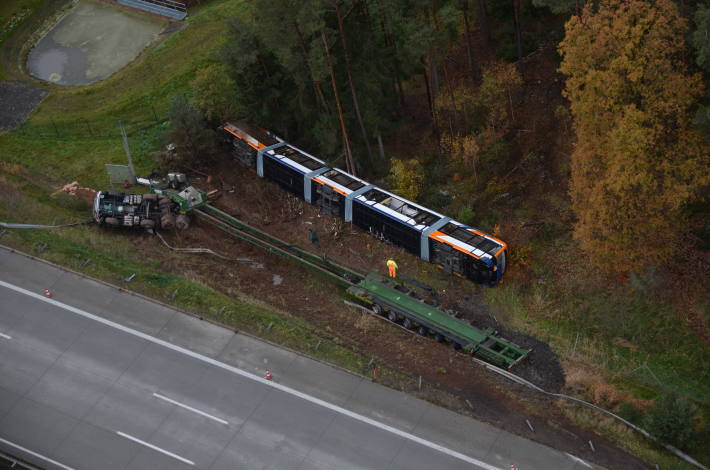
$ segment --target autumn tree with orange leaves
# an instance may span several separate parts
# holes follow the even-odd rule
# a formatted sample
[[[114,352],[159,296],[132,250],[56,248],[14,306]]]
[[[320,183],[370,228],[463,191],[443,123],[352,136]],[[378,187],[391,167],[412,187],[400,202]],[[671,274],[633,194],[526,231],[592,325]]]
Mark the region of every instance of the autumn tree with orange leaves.
[[[657,265],[668,261],[689,245],[683,208],[699,197],[700,188],[709,182],[708,146],[691,126],[694,105],[703,92],[700,76],[689,74],[683,61],[687,26],[672,0],[602,0],[597,8],[589,1],[580,16],[573,16],[566,25],[566,35],[559,48],[563,58],[560,70],[567,76],[565,95],[569,99],[577,140],[572,156],[570,193],[577,218],[575,234],[583,249],[597,265],[618,272],[640,269],[649,264]]]

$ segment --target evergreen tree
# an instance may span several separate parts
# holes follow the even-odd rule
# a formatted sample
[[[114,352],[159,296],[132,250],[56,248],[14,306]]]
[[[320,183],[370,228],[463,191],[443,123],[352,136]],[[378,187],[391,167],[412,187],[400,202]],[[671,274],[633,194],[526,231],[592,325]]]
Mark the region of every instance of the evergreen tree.
[[[585,0],[532,0],[533,5],[537,7],[545,7],[549,8],[552,13],[559,14],[568,13],[572,11],[575,7],[579,7],[584,4]]]
[[[696,64],[707,71],[710,71],[710,6],[700,5],[696,11],[694,18],[696,26],[695,30],[691,35],[690,41],[694,48],[696,53]]]
[[[176,145],[176,158],[166,163],[191,166],[199,165],[213,156],[216,145],[216,136],[213,130],[207,127],[205,120],[199,110],[186,99],[185,95],[179,95],[174,98],[169,107],[168,112],[170,120],[170,127],[165,135],[168,141]],[[174,168],[167,168],[174,171]]]
[[[298,99],[294,95],[295,86],[293,78],[261,40],[258,33],[258,29],[249,22],[237,18],[229,20],[228,40],[221,52],[221,56],[235,85],[235,99],[243,113],[242,117],[257,125],[261,125],[282,133],[288,133],[288,128],[291,123],[290,116],[297,106]]]

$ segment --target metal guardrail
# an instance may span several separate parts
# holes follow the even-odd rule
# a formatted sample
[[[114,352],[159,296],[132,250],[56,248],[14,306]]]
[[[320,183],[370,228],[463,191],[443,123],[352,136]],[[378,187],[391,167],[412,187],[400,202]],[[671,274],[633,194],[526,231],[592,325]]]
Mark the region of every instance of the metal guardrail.
[[[0,451],[0,469],[5,467],[20,470],[40,470],[40,468],[29,464],[10,455]]]
[[[272,253],[294,261],[308,268],[316,271],[330,278],[345,288],[352,286],[353,282],[363,278],[364,276],[317,255],[258,230],[210,205],[206,206],[193,212],[198,219],[203,220],[228,233],[263,248]]]
[[[154,4],[155,5],[173,9],[183,12],[187,12],[186,4],[179,2],[171,0],[141,0],[142,2]]]
[[[183,20],[187,15],[187,9],[185,4],[171,0],[116,0],[119,4],[130,7],[164,16],[179,20]]]

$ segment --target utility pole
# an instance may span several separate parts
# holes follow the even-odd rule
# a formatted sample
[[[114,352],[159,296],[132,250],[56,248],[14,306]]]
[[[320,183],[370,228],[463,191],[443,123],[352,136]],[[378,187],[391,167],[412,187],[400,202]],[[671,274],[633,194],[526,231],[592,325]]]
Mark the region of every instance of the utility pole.
[[[121,119],[118,120],[119,124],[120,130],[122,137],[123,142],[124,150],[127,156],[128,162],[128,166],[131,180],[131,184],[135,184],[136,178],[132,160],[132,156],[130,150],[126,133]]]

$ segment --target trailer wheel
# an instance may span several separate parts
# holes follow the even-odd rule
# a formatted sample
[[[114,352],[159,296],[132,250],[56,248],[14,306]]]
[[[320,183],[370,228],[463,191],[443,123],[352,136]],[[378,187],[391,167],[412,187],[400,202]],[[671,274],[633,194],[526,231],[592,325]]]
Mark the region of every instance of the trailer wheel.
[[[413,323],[412,320],[407,317],[405,317],[402,322],[402,324],[406,329],[410,329],[413,327]]]
[[[151,229],[155,227],[155,221],[154,221],[150,219],[144,219],[140,221],[140,227],[148,229]]]
[[[154,193],[147,193],[142,196],[143,200],[150,201],[155,201],[158,199],[158,195]]]
[[[118,226],[119,225],[119,221],[117,218],[113,217],[108,217],[104,219],[104,223],[108,225],[114,226]]]
[[[383,307],[376,303],[375,302],[372,306],[372,312],[378,315],[383,315],[384,313]]]
[[[417,330],[418,334],[422,336],[427,336],[428,332],[428,328],[424,326],[419,326]]]
[[[175,218],[173,214],[168,213],[163,215],[160,217],[161,228],[167,230],[171,229],[175,227]]]
[[[190,223],[190,219],[187,215],[183,214],[181,214],[176,217],[175,225],[178,230],[185,230],[189,227]]]

